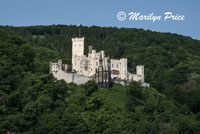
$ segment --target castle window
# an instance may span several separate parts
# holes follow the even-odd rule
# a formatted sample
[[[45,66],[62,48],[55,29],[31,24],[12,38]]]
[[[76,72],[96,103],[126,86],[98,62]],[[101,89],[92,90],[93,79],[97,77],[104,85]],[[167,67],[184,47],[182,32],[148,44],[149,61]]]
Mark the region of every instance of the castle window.
[[[82,44],[79,44],[79,48],[81,45]]]
[[[119,75],[120,72],[117,70],[112,70],[112,74],[115,75]]]
[[[117,63],[117,67],[118,69],[118,65]]]
[[[96,66],[98,66],[98,62],[96,62]]]
[[[112,64],[112,67],[114,67],[114,64]]]

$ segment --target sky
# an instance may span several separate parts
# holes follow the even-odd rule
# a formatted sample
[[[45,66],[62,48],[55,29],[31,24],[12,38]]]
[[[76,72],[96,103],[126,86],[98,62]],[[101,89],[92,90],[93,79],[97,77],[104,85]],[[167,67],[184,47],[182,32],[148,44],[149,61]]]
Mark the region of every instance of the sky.
[[[147,30],[162,32],[166,32],[175,33],[187,36],[200,40],[200,26],[197,24],[200,24],[200,0],[0,0],[0,25],[22,26],[43,25],[61,24],[68,25],[76,25],[80,24],[84,26],[90,26],[115,27],[122,28],[120,27],[133,28],[141,28]],[[136,18],[130,20],[131,15],[128,13],[139,13],[138,19],[140,15],[147,16],[151,14],[155,16],[161,16],[161,19],[154,22],[153,23],[152,19],[148,20],[136,20]],[[172,20],[172,16],[164,22],[165,14],[167,12],[171,12],[174,17],[178,14],[179,18],[184,16],[184,20]],[[119,22],[118,18],[124,18],[124,14],[120,16],[118,13],[122,10],[126,15],[125,20]]]

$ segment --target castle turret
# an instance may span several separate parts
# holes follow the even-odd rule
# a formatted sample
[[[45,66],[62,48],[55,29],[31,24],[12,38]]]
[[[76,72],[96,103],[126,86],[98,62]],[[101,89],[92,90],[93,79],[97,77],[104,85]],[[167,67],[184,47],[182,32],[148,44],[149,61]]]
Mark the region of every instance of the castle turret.
[[[126,80],[127,80],[128,73],[127,68],[127,59],[125,58],[121,58],[123,59],[120,59],[121,66],[120,69],[121,74],[120,75],[121,79]]]
[[[136,67],[136,73],[137,75],[141,75],[142,79],[141,78],[141,82],[144,82],[144,66],[140,65],[139,65],[137,66]]]
[[[93,53],[92,52],[93,47],[92,46],[88,46],[89,53]]]
[[[58,61],[58,69],[61,70],[62,70],[62,60],[60,58]]]

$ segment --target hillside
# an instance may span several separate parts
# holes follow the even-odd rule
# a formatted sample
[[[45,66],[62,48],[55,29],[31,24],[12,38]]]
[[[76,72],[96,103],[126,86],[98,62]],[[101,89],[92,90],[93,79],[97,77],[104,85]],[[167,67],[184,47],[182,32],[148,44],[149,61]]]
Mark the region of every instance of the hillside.
[[[111,55],[111,58],[119,58],[123,57],[128,58],[128,69],[131,73],[135,73],[135,66],[141,64],[145,66],[145,81],[149,83],[160,92],[165,94],[170,97],[182,104],[189,103],[184,101],[188,99],[186,99],[190,90],[195,90],[200,87],[200,41],[198,40],[193,40],[192,38],[174,34],[166,33],[162,33],[147,31],[140,29],[135,29],[121,28],[121,29],[109,27],[96,27],[98,26],[89,27],[81,26],[81,35],[85,37],[85,46],[86,50],[85,54],[87,54],[88,45],[93,45],[95,49],[100,50],[105,50],[105,53]],[[7,26],[1,28],[7,31],[11,34],[20,36],[29,42],[33,42],[33,45],[46,47],[52,50],[55,50],[61,54],[65,63],[71,63],[71,38],[79,35],[79,29],[77,26],[54,25],[50,26],[41,26],[19,27],[11,27]],[[194,112],[198,112],[200,108],[197,108]],[[199,92],[198,90],[193,92]]]
[[[71,38],[78,36],[78,28],[75,26],[52,25],[54,26],[10,27],[0,27],[0,102],[0,133],[5,133],[9,130],[18,133],[45,133],[111,133],[127,134],[132,133],[167,133],[174,134],[178,133],[183,134],[200,133],[200,66],[200,41],[191,39],[191,38],[168,33],[160,33],[142,30],[143,29],[127,29],[91,27],[81,27],[81,35],[86,37],[86,46],[91,45],[98,50],[102,49],[113,58],[125,57],[129,59],[129,71],[134,72],[135,66],[139,64],[145,65],[145,79],[153,86],[150,88],[141,88],[134,82],[128,86],[123,86],[115,84],[111,89],[100,89],[95,83],[91,81],[83,85],[67,84],[63,81],[56,81],[51,74],[48,74],[50,60],[54,61],[60,58],[64,59],[65,63],[71,63]]]

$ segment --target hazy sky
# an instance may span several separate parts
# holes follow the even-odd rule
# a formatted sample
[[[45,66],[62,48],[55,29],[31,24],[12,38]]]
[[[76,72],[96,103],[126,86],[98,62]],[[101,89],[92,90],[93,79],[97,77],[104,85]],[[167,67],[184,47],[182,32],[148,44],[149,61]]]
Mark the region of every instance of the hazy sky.
[[[155,31],[176,33],[188,36],[190,36],[195,39],[200,39],[200,0],[0,0],[0,25],[24,26],[37,25],[49,25],[54,24],[77,25],[80,23],[85,26],[90,26],[94,25],[101,26],[139,28],[147,29]],[[139,13],[142,15],[147,15],[152,14],[156,16],[161,16],[161,20],[154,22],[150,20],[129,20],[129,12]],[[165,12],[171,12],[175,15],[184,15],[185,17],[183,21],[173,21],[170,19],[164,22]],[[117,13],[120,11],[124,11],[126,14],[126,19],[123,21],[119,21],[117,18]]]

